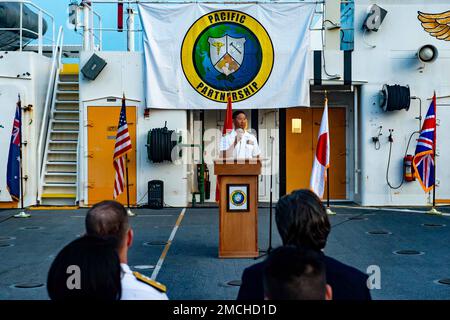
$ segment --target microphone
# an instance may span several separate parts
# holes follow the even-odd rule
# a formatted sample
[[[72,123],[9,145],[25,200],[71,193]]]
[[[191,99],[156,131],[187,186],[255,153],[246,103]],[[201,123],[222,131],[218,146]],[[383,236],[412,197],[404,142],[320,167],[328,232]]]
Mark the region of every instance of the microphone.
[[[243,136],[245,132],[242,128],[238,128],[237,130],[236,128],[236,132],[235,145],[239,143],[242,139]]]
[[[243,136],[245,132],[242,128],[238,128],[236,131],[237,135],[241,137],[242,137],[242,134]]]

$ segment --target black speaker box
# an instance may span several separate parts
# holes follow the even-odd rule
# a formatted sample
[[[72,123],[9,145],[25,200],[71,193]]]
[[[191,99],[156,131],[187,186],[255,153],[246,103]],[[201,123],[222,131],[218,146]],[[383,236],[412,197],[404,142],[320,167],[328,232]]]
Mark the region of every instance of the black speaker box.
[[[164,185],[163,181],[159,180],[152,180],[148,182],[148,207],[152,209],[162,209],[164,206]]]
[[[95,80],[97,77],[107,64],[105,60],[95,54],[94,53],[91,57],[83,67],[81,71],[85,78],[89,79],[90,80]]]

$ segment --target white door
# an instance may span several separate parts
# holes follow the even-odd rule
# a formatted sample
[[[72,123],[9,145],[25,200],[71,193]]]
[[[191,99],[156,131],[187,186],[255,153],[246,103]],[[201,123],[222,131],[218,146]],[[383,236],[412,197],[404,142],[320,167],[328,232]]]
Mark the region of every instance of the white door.
[[[446,203],[450,203],[450,171],[447,164],[450,163],[450,146],[450,139],[447,138],[450,131],[450,103],[438,100],[436,113],[437,113],[436,147],[436,202]]]
[[[270,198],[270,176],[272,171],[272,199],[275,203],[278,199],[279,191],[279,167],[278,130],[279,126],[278,117],[279,112],[276,110],[268,109],[270,110],[260,109],[258,113],[259,114],[258,125],[259,130],[258,135],[258,140],[261,150],[262,166],[262,173],[259,178],[259,202],[269,202]]]

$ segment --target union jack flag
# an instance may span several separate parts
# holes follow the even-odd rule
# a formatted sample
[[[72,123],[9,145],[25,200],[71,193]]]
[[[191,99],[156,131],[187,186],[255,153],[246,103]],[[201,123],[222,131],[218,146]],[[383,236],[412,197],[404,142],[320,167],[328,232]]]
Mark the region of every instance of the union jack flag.
[[[125,182],[125,175],[126,161],[125,157],[128,152],[132,149],[131,139],[129,134],[127,122],[126,117],[126,113],[125,96],[122,99],[122,104],[119,121],[117,134],[116,135],[115,146],[113,160],[113,165],[115,170],[114,191],[114,199],[118,197],[124,190]]]
[[[429,108],[419,136],[413,160],[413,166],[415,170],[415,175],[425,192],[431,191],[435,184],[435,165],[434,161],[435,157],[436,141],[436,96],[435,93]]]

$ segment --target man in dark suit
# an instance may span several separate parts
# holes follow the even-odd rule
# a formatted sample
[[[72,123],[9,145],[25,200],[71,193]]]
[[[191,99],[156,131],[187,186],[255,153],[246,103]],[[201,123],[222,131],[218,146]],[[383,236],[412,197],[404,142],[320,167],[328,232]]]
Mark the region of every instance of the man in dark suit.
[[[264,284],[264,294],[266,300],[332,300],[332,287],[326,283],[326,272],[325,263],[321,254],[317,251],[307,247],[289,246],[282,246],[272,251],[266,261],[263,280]]]
[[[320,252],[324,249],[331,228],[326,211],[319,198],[312,192],[308,190],[298,190],[280,199],[276,207],[276,224],[284,245],[305,246],[309,247]],[[351,267],[323,254],[326,268],[326,278],[333,291],[333,300],[371,300],[371,296],[367,284],[368,276],[355,268]],[[262,261],[245,269],[242,276],[242,282],[237,299],[240,300],[264,300],[264,294],[263,275],[266,262]]]

